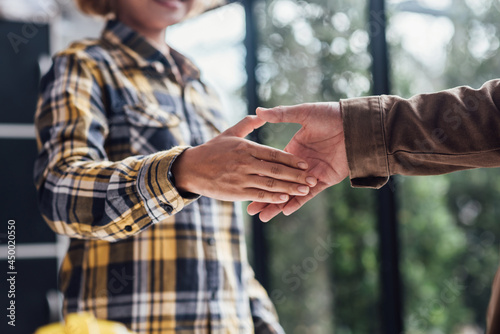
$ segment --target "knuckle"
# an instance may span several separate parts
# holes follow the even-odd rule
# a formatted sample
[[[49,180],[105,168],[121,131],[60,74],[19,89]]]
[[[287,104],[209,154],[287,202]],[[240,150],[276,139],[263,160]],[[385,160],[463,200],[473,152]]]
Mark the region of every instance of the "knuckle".
[[[248,151],[248,145],[246,141],[242,140],[241,139],[236,145],[234,149],[236,153],[241,154]]]
[[[266,192],[264,191],[258,191],[257,196],[258,199],[261,200],[262,200],[266,198]]]
[[[281,173],[281,169],[277,166],[275,165],[271,167],[271,174],[276,175],[280,175]]]
[[[234,150],[237,155],[241,156],[248,157],[251,155],[252,155],[252,147],[249,145],[244,141],[240,142],[242,143],[238,143]]]
[[[275,107],[275,109],[278,115],[280,123],[281,122],[283,122],[285,115],[284,116],[285,112],[284,107],[283,105],[278,105],[280,106]]]
[[[297,183],[302,183],[305,179],[306,178],[306,174],[304,172],[300,172],[296,174],[296,180],[299,182]]]
[[[247,164],[246,163],[242,161],[238,161],[235,165],[233,169],[233,171],[240,175],[246,174],[245,173],[247,168]]]
[[[276,183],[276,180],[274,179],[269,179],[266,181],[266,185],[268,188],[272,188],[271,189],[275,187]]]
[[[271,161],[276,161],[278,158],[278,152],[275,150],[271,150],[270,153],[270,157]]]

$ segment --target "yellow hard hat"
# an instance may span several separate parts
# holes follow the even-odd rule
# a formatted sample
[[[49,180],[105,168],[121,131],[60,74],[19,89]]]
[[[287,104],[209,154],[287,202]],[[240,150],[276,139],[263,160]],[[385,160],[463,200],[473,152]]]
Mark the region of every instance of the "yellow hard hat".
[[[34,334],[135,334],[130,331],[122,324],[115,322],[104,320],[97,320],[92,314],[86,313],[74,313],[67,316],[64,324],[58,323],[44,326],[38,329]]]

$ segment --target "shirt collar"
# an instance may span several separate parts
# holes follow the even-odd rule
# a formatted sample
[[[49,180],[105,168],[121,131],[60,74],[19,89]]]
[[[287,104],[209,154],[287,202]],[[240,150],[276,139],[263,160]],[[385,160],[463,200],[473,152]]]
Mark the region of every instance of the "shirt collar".
[[[162,53],[148,42],[145,38],[128,26],[118,20],[109,20],[103,30],[101,38],[112,45],[121,49],[141,68],[158,68],[154,65],[158,62],[162,62],[167,70],[171,68],[172,64],[168,60]],[[200,80],[200,71],[192,62],[174,49],[170,48],[170,55],[178,68],[182,76],[184,81],[195,80]]]

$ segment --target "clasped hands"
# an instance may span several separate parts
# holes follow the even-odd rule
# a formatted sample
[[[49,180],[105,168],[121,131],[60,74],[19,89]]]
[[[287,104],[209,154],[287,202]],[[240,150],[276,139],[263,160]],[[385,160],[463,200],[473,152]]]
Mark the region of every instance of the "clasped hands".
[[[257,108],[257,116],[248,116],[237,124],[213,139],[202,145],[188,149],[177,158],[172,167],[172,171],[176,179],[176,187],[181,191],[199,194],[221,200],[234,201],[252,201],[247,210],[250,215],[258,214],[262,221],[267,222],[282,211],[286,216],[294,212],[324,189],[340,182],[348,176],[348,169],[340,107],[338,103],[312,103],[286,107],[282,106],[270,109]],[[255,143],[243,138],[267,122],[274,123],[288,122],[301,124],[302,128],[297,132],[283,151]]]

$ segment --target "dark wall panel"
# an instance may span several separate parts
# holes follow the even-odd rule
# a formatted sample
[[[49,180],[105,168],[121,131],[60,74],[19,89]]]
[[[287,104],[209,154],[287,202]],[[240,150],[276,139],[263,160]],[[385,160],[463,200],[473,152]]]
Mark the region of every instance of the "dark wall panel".
[[[46,297],[48,291],[57,289],[57,263],[56,259],[38,259],[36,260],[17,260],[15,264],[16,273],[13,289],[16,292],[14,298],[8,298],[7,294],[11,288],[10,283],[6,280],[12,275],[7,275],[7,270],[2,270],[0,285],[0,289],[2,295],[0,307],[2,311],[0,325],[0,333],[11,334],[28,334],[32,333],[39,327],[49,322],[49,305]],[[7,315],[11,312],[6,308],[9,308],[10,300],[15,300],[15,327],[9,325]]]
[[[57,289],[57,258],[49,253],[42,258],[38,248],[24,253],[27,257],[23,257],[21,249],[35,243],[54,243],[56,239],[55,235],[41,218],[37,205],[36,192],[33,180],[33,168],[37,153],[35,140],[30,133],[36,106],[40,73],[38,62],[41,56],[49,54],[49,29],[47,25],[36,25],[25,23],[0,21],[0,125],[4,132],[0,134],[0,155],[3,159],[0,168],[0,245],[4,251],[0,256],[2,270],[0,276],[0,307],[3,311],[0,323],[0,333],[24,334],[33,333],[35,329],[49,322],[49,306],[47,302],[47,292]],[[16,261],[10,264],[6,256],[8,221],[15,220]],[[11,300],[15,300],[15,328],[8,325],[9,304]],[[4,123],[16,123],[26,130],[22,135],[29,138],[12,138],[21,135],[13,126]],[[12,286],[14,295],[8,295],[12,285],[6,280],[12,276],[16,279]],[[8,274],[10,270],[16,274]],[[14,133],[8,134],[14,128]]]
[[[7,157],[6,162],[0,164],[1,189],[0,194],[0,202],[3,209],[0,212],[0,222],[6,222],[11,219],[16,221],[17,234],[15,239],[19,243],[40,243],[55,242],[55,235],[41,217],[37,205],[36,191],[33,180],[33,167],[37,152],[35,140],[7,139],[0,139],[0,151],[3,157]],[[0,233],[7,233],[3,229]]]
[[[40,55],[45,54],[49,54],[49,30],[48,25],[2,21],[0,21],[0,123],[32,123],[36,104],[39,78],[40,74],[38,62]]]

